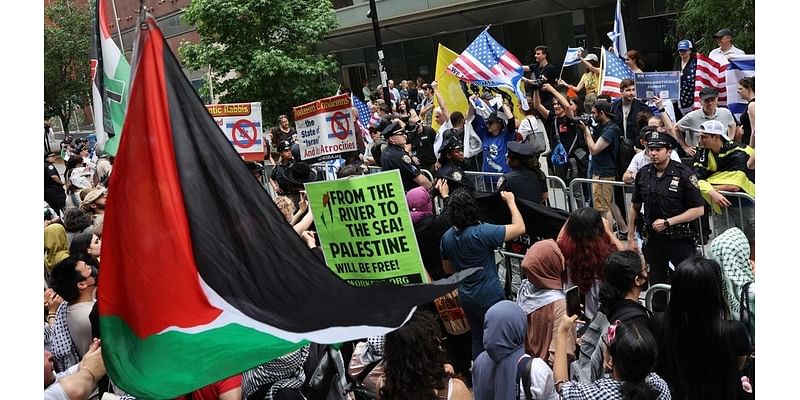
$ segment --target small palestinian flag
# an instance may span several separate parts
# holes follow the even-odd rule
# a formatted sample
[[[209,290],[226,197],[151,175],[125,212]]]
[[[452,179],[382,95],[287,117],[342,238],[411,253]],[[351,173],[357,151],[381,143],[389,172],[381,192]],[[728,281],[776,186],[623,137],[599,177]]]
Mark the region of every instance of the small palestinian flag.
[[[253,367],[302,347],[306,342],[333,343],[387,333],[401,326],[410,317],[415,305],[425,303],[456,288],[474,269],[431,284],[402,286],[386,284],[364,288],[352,287],[340,279],[308,250],[255,179],[209,115],[172,54],[153,18],[149,15],[140,25],[134,57],[130,100],[123,135],[110,183],[104,226],[103,266],[98,295],[104,361],[112,381],[127,392],[141,398],[172,398]]]
[[[93,38],[91,48],[91,73],[95,131],[98,150],[102,150],[114,156],[117,152],[129,94],[130,66],[124,55],[110,36],[106,14],[106,0],[97,0],[95,4],[93,22]]]

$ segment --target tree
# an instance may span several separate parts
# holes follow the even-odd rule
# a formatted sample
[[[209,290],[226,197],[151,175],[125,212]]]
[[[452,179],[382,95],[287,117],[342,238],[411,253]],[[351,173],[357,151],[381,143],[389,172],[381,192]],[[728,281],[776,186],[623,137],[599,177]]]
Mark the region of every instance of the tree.
[[[671,46],[676,45],[679,40],[687,38],[692,40],[696,51],[706,54],[718,46],[713,35],[721,29],[728,28],[734,32],[733,43],[739,48],[750,54],[755,54],[755,9],[754,0],[669,0],[668,9],[679,12],[676,21],[676,36],[667,38]]]
[[[184,18],[186,22],[195,26],[201,38],[200,42],[195,44],[184,43],[180,49],[184,66],[196,70],[211,68],[214,94],[221,94],[222,102],[238,102],[261,101],[264,121],[271,121],[281,114],[289,114],[292,107],[335,94],[336,82],[329,76],[338,68],[334,56],[316,54],[316,46],[338,23],[330,1],[310,0],[193,0],[185,11]],[[208,94],[207,82],[202,94]],[[234,78],[227,78],[232,71]]]
[[[69,122],[76,105],[83,106],[91,90],[89,54],[91,41],[91,13],[89,7],[76,5],[67,0],[54,0],[45,6],[44,45],[44,88],[45,116],[58,116],[61,121],[65,134],[69,132]]]

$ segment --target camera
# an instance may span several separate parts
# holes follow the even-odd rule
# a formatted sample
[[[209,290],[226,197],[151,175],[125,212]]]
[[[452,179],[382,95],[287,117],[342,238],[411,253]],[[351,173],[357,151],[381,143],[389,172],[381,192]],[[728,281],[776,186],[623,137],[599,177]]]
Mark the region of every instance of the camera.
[[[574,123],[579,123],[579,122],[586,126],[590,127],[594,125],[594,121],[591,115],[587,114],[582,114],[584,115],[577,116],[572,119]]]
[[[545,78],[541,76],[531,81],[530,83],[532,86],[532,90],[537,90],[541,89],[542,85],[547,82]]]

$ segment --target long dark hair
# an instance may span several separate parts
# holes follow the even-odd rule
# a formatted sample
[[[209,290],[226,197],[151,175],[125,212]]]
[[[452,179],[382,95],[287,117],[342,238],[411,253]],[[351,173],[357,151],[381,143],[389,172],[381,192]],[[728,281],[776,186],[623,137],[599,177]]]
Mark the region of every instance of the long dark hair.
[[[656,362],[658,352],[656,340],[649,331],[635,324],[619,323],[616,328],[614,340],[610,342],[609,352],[613,358],[613,369],[617,372],[622,383],[621,392],[623,400],[655,400],[660,395],[659,391],[649,386],[644,379],[652,372]]]
[[[445,353],[439,343],[440,332],[438,323],[430,311],[418,309],[409,321],[401,328],[386,335],[383,358],[385,378],[385,382],[380,391],[380,398],[387,400],[403,400],[428,399],[435,400],[437,396],[435,390],[447,388],[447,376],[443,367]]]
[[[79,233],[73,237],[72,242],[71,240],[69,251],[70,257],[83,261],[87,264],[96,268],[99,267],[99,262],[97,258],[89,253],[89,248],[95,235],[94,233]]]
[[[479,224],[480,211],[475,198],[471,192],[464,187],[460,187],[452,192],[449,197],[448,212],[447,217],[450,224],[459,229],[463,229],[470,226]]]
[[[730,317],[721,289],[721,271],[717,262],[698,256],[691,256],[677,266],[672,280],[670,301],[665,312],[663,329],[659,343],[659,360],[657,368],[659,374],[668,382],[674,398],[732,399],[737,397],[738,389],[737,372],[738,368],[736,355],[732,354],[728,338],[730,333],[727,328],[727,321]]]
[[[603,220],[599,212],[589,206],[574,211],[566,221],[566,235],[557,242],[565,258],[565,262],[571,279],[580,289],[581,293],[585,294],[589,292],[595,279],[603,279],[603,264],[606,259],[616,248],[606,235]]]
[[[642,265],[641,257],[636,252],[629,250],[612,252],[606,260],[603,267],[605,281],[600,290],[599,295],[602,311],[608,315],[612,305],[624,299],[627,293],[633,288],[635,277],[640,274]]]

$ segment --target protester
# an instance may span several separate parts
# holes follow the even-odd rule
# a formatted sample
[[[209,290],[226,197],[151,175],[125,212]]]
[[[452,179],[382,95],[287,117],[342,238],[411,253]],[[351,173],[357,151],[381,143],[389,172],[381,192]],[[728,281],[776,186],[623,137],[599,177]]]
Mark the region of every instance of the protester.
[[[625,63],[628,67],[634,74],[639,73],[643,73],[645,66],[644,62],[641,57],[641,54],[636,50],[631,49],[625,54],[624,59]]]
[[[543,45],[539,45],[534,48],[534,57],[535,63],[523,67],[523,71],[527,72],[530,71],[530,79],[534,81],[540,80],[538,86],[541,87],[542,83],[547,83],[553,85],[558,82],[558,75],[556,67],[549,62],[550,47]],[[534,84],[533,89],[534,92],[539,91],[542,104],[549,109],[552,104],[553,96],[551,92],[542,92]],[[533,83],[528,80],[524,80],[528,83]]]
[[[635,324],[641,329],[652,331],[651,324],[651,314],[640,302],[640,295],[647,289],[649,268],[642,257],[635,251],[625,250],[612,253],[606,260],[603,267],[604,283],[600,290],[600,308],[606,316],[609,321],[620,321],[627,324]]]
[[[504,293],[497,274],[497,267],[494,260],[494,250],[502,246],[504,242],[511,240],[525,233],[525,225],[515,203],[514,194],[509,192],[500,192],[500,196],[507,205],[511,214],[511,224],[506,226],[480,223],[480,211],[473,195],[464,187],[452,192],[450,196],[448,218],[452,226],[441,239],[441,254],[444,271],[449,274],[475,267],[483,269],[465,279],[459,289],[459,298],[471,327],[479,327],[483,326],[485,312],[494,304],[503,299]],[[483,350],[483,330],[479,329],[471,329],[472,339],[472,356],[474,360]]]
[[[517,297],[517,302],[527,317],[527,330],[525,344],[525,353],[544,360],[547,364],[552,365],[555,343],[554,338],[557,333],[558,325],[562,316],[566,314],[566,303],[562,279],[564,268],[564,257],[555,241],[549,239],[534,243],[527,251],[521,264],[521,268],[525,278],[522,282]],[[568,350],[570,354],[574,354],[575,343],[573,338]]]
[[[657,374],[653,372],[658,352],[656,340],[650,332],[634,324],[619,322],[611,325],[603,337],[606,365],[611,377],[599,379],[591,383],[581,383],[569,381],[566,344],[575,328],[576,317],[563,316],[561,320],[556,341],[556,352],[553,372],[555,381],[555,386],[562,399],[568,400],[595,399],[649,399],[668,400],[672,398],[667,383]]]
[[[714,261],[694,256],[677,265],[672,281],[670,302],[667,307],[659,341],[658,362],[656,370],[668,384],[674,397],[680,399],[736,399],[743,392],[739,372],[751,351],[751,347],[745,327],[738,321],[732,320],[722,294],[720,266]]]
[[[524,347],[526,332],[525,316],[519,306],[510,301],[504,300],[494,305],[487,311],[484,338],[485,351],[478,356],[473,367],[474,392],[476,400],[509,400],[530,398],[535,399],[558,399],[554,391],[552,371],[541,359],[526,356]],[[522,362],[530,364],[530,375],[526,377],[520,376],[518,364]],[[531,383],[527,386],[523,384],[527,381]]]
[[[71,257],[75,258],[84,262],[91,267],[95,268],[99,268],[99,259],[101,252],[102,241],[95,233],[82,233],[75,236],[70,245],[69,253]]]
[[[64,399],[75,400],[82,400],[89,399],[98,381],[105,376],[106,371],[102,355],[100,339],[94,339],[91,345],[84,355],[80,363],[73,366],[64,372],[56,373],[52,354],[45,349],[44,354],[44,400],[60,400]]]
[[[69,247],[66,230],[65,230],[63,225],[57,224],[50,224],[44,230],[44,264],[46,271],[50,271],[59,263],[69,256]]]
[[[306,378],[303,366],[309,354],[309,344],[295,351],[274,359],[244,372],[242,376],[242,382],[241,391],[243,400],[290,400],[294,399],[301,400],[305,399],[301,391]]]
[[[600,213],[592,208],[586,207],[577,210],[572,213],[559,233],[557,240],[558,246],[564,256],[567,273],[566,287],[578,286],[584,307],[584,315],[589,322],[594,317],[599,305],[599,290],[602,285],[603,273],[603,263],[612,252],[625,249],[613,233],[609,222],[601,217]]]
[[[270,143],[273,149],[277,150],[277,144],[287,141],[294,144],[297,133],[295,128],[289,126],[289,118],[285,115],[280,115],[277,119],[278,125],[270,129]]]
[[[680,82],[679,106],[682,116],[691,111],[694,103],[695,80],[696,58],[693,53],[693,45],[691,41],[685,39],[678,42],[677,50],[679,57],[672,70],[681,71]]]
[[[724,298],[732,317],[736,318],[741,315],[740,311],[747,304],[741,304],[742,292],[745,285],[754,282],[754,275],[749,244],[745,235],[739,228],[733,227],[721,233],[709,244],[708,257],[718,263],[722,269],[721,279],[722,277],[721,287]]]
[[[75,257],[69,257],[56,265],[51,272],[52,289],[65,300],[59,308],[56,317],[56,325],[63,324],[67,327],[67,333],[78,354],[84,354],[92,343],[91,326],[89,319],[89,314],[95,302],[95,292],[97,285],[97,268]],[[60,350],[54,348],[54,352]]]
[[[755,112],[756,108],[755,99],[755,76],[740,79],[737,86],[737,93],[742,100],[747,101],[747,106],[740,116],[741,128],[740,126],[741,133],[737,133],[737,137],[741,137],[736,141],[745,144],[755,149]]]
[[[721,65],[728,64],[732,56],[741,55],[745,55],[744,51],[734,46],[732,40],[733,32],[729,29],[725,28],[720,30],[715,34],[713,36],[716,40],[719,46],[711,51],[708,57],[715,61]]]
[[[597,101],[592,111],[592,115],[598,124],[593,133],[586,124],[579,120],[578,127],[583,129],[587,147],[592,155],[592,180],[615,181],[617,176],[616,160],[618,156],[618,150],[620,146],[620,128],[614,120],[615,117],[611,110],[611,105],[604,101]],[[616,206],[613,202],[613,185],[594,183],[591,186],[592,193],[593,207],[605,217],[607,221],[612,221],[612,205]],[[626,223],[623,218],[618,218],[617,223],[621,232],[628,232]]]
[[[583,50],[579,51],[579,56],[586,69],[578,84],[574,86],[566,82],[562,79],[557,80],[559,85],[564,85],[569,89],[579,93],[585,90],[585,96],[588,101],[589,97],[593,97],[592,102],[596,101],[596,94],[597,94],[600,82],[600,67],[597,55],[593,54],[589,54],[585,57],[583,57]]]
[[[755,205],[748,199],[739,199],[723,195],[719,191],[738,192],[743,192],[750,196],[755,197],[754,171],[748,168],[748,161],[754,154],[754,150],[748,146],[731,141],[722,123],[711,120],[703,123],[700,127],[700,139],[702,148],[694,157],[694,169],[697,173],[698,185],[703,197],[712,209],[715,229],[719,232],[723,231],[732,226],[740,228],[746,235],[751,245],[751,254],[755,254]]]
[[[726,108],[722,108],[718,107],[718,93],[716,89],[711,87],[705,87],[699,91],[702,108],[697,110],[691,111],[678,121],[674,128],[674,133],[686,155],[690,157],[694,157],[697,151],[696,147],[700,146],[699,135],[700,125],[707,121],[712,120],[720,121],[727,128],[726,133],[727,139],[734,139],[736,131],[736,122],[730,111]]]
[[[439,326],[431,313],[423,310],[418,310],[404,326],[397,330],[387,334],[383,351],[383,368],[385,375],[379,397],[383,400],[449,399],[456,400],[466,400],[473,398],[463,381],[449,376],[452,372],[447,370],[450,366],[445,366],[445,354],[439,343],[440,334]]]
[[[92,215],[93,219],[99,216],[104,214],[105,210],[105,205],[106,201],[107,193],[105,189],[100,189],[96,188],[93,190],[91,190],[81,202],[81,209]]]

